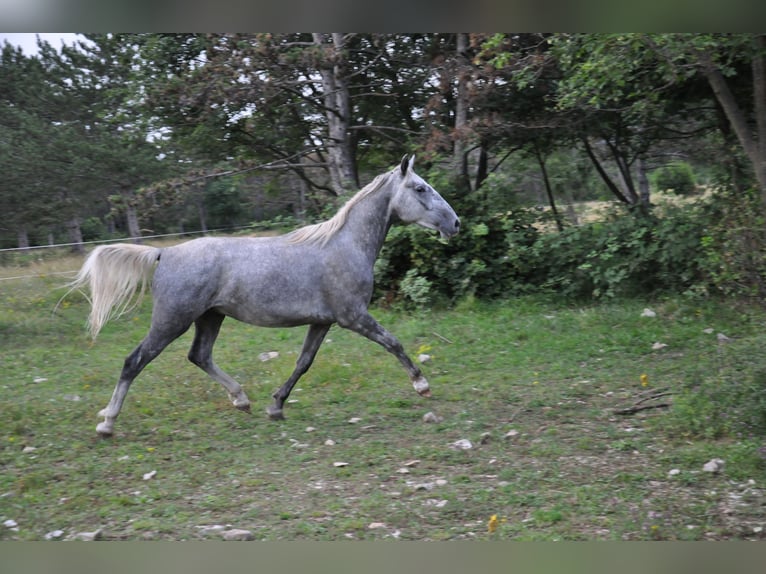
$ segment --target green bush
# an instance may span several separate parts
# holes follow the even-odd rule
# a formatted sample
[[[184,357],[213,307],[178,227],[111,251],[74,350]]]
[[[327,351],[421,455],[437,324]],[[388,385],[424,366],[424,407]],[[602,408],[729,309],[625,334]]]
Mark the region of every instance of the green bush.
[[[488,214],[482,210],[461,209],[455,206],[461,218],[461,232],[447,243],[415,226],[393,226],[375,264],[377,296],[389,301],[398,301],[408,304],[422,305],[426,303],[451,302],[470,296],[482,298],[495,298],[517,293],[519,285],[514,279],[531,273],[530,264],[522,255],[536,240],[539,233],[532,225],[533,216],[524,211]]]
[[[377,295],[388,301],[420,306],[472,297],[488,299],[542,291],[555,293],[567,298],[588,299],[655,295],[661,293],[686,293],[693,296],[724,295],[766,297],[766,226],[763,218],[752,215],[760,212],[759,198],[755,193],[736,196],[721,194],[695,206],[654,208],[648,212],[616,210],[603,221],[580,226],[570,226],[559,232],[550,229],[539,212],[523,208],[493,214],[475,193],[452,201],[462,220],[462,233],[446,243],[414,226],[394,226],[375,266]],[[441,188],[449,198],[449,187],[442,182]]]
[[[689,195],[695,192],[695,178],[692,168],[688,163],[679,161],[670,164],[655,171],[653,175],[654,184],[656,188],[663,191],[670,190],[679,195]]]
[[[670,209],[661,216],[637,213],[615,213],[605,221],[577,227],[568,227],[561,232],[542,235],[531,249],[531,259],[535,261],[534,274],[526,280],[541,288],[575,298],[593,298],[644,295],[665,291],[681,292],[694,288],[704,275],[705,255],[701,249],[702,230],[693,211]]]
[[[761,301],[766,299],[766,221],[761,213],[763,208],[759,194],[753,189],[746,193],[735,193],[731,191],[720,191],[702,207],[702,221],[705,225],[704,233],[701,239],[701,246],[705,256],[705,273],[711,290],[732,297],[750,297]]]

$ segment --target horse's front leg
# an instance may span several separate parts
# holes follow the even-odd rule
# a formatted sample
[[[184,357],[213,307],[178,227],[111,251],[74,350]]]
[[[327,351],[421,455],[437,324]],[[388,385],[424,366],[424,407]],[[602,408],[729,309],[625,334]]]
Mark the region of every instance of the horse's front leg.
[[[285,383],[273,394],[274,402],[267,410],[269,417],[273,420],[280,420],[284,419],[283,410],[283,406],[296,382],[310,367],[320,346],[331,326],[330,324],[322,325],[315,324],[310,326],[304,341],[301,352],[297,360],[295,369]]]
[[[402,345],[397,338],[383,327],[369,314],[365,313],[359,316],[349,323],[338,323],[342,326],[354,331],[379,344],[396,357],[404,367],[415,390],[422,396],[427,397],[431,396],[429,384],[418,367],[413,362],[405,352]]]

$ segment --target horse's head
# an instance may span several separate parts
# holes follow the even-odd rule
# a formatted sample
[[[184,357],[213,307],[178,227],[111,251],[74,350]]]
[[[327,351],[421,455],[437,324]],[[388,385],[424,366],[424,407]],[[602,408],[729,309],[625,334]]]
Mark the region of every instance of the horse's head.
[[[424,180],[414,172],[413,167],[415,155],[408,159],[406,154],[395,174],[399,179],[398,186],[391,202],[392,213],[405,223],[415,223],[426,228],[437,230],[443,238],[450,238],[458,233],[460,226],[459,219],[449,203],[441,197],[439,193]]]

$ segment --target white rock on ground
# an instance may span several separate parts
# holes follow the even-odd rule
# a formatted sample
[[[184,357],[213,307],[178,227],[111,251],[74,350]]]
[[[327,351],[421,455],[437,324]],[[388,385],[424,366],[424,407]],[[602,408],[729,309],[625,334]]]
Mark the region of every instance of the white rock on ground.
[[[234,529],[223,532],[222,536],[224,540],[229,541],[250,541],[254,540],[254,536],[251,531],[242,529]]]
[[[456,441],[450,445],[450,448],[457,450],[469,450],[473,448],[473,444],[470,440],[466,439],[461,439]]]
[[[423,415],[423,422],[428,423],[436,423],[440,422],[444,419],[432,412],[428,412]]]
[[[97,541],[102,539],[103,535],[102,530],[98,528],[98,530],[91,532],[79,532],[74,535],[72,540],[83,541]]]
[[[723,469],[725,462],[724,460],[718,458],[714,458],[709,461],[703,465],[703,471],[707,472],[716,473],[720,472]]]

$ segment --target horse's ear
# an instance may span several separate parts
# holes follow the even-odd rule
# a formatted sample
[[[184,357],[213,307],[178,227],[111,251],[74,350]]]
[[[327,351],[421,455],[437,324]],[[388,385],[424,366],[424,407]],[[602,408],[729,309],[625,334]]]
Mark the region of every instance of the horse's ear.
[[[415,158],[414,153],[410,158],[406,153],[401,160],[400,168],[402,176],[405,176],[409,170],[411,170],[414,164]]]

